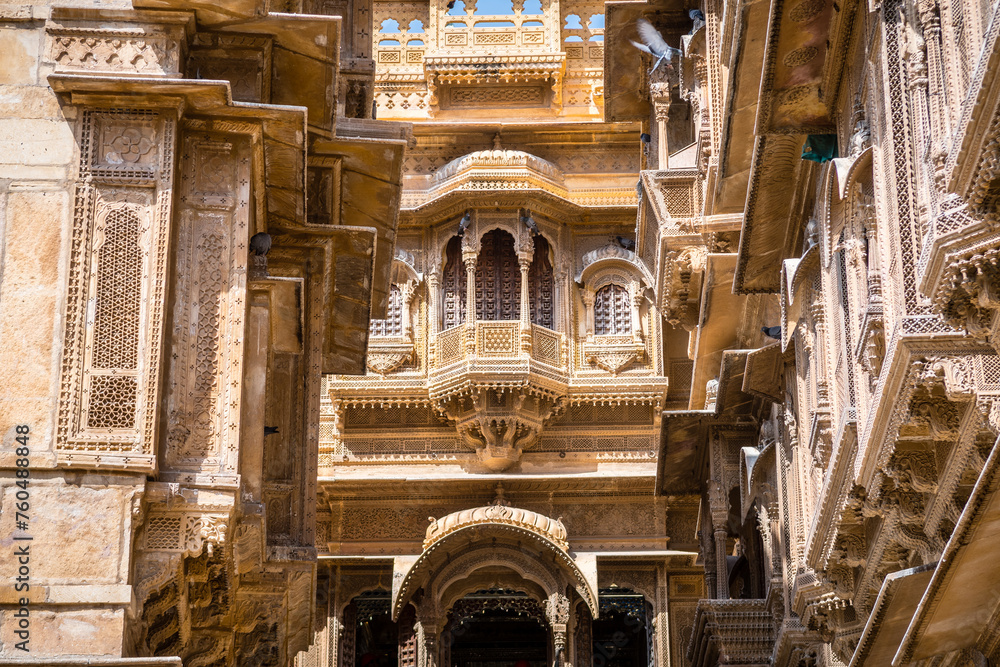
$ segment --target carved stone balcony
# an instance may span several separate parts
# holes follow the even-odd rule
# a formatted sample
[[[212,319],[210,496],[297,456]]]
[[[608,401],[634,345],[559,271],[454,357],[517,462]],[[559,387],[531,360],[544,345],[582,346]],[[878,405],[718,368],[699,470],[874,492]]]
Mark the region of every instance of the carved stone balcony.
[[[694,628],[688,648],[688,658],[692,667],[705,667],[717,665],[763,666],[769,664],[774,642],[774,622],[763,599],[736,600],[704,599],[698,603],[694,624]]]
[[[473,325],[465,323],[435,335],[436,356],[430,372],[429,391],[436,409],[455,425],[464,443],[478,454],[481,462],[492,471],[507,469],[520,458],[521,452],[534,444],[546,423],[563,409],[567,392],[568,370],[565,335],[540,326],[516,321],[478,321]]]

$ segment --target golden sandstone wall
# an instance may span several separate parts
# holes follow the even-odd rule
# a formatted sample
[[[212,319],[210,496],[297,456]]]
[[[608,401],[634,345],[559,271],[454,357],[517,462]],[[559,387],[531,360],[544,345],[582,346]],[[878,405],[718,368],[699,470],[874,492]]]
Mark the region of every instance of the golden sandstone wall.
[[[73,125],[75,109],[67,113],[44,78],[55,69],[45,50],[45,6],[7,5],[0,7],[0,253],[0,393],[0,429],[3,439],[0,463],[4,470],[0,531],[4,534],[3,580],[4,588],[0,639],[3,657],[17,658],[82,654],[119,657],[125,647],[126,613],[132,602],[130,579],[133,515],[145,481],[138,475],[57,470],[54,446],[58,398],[61,386],[61,357],[77,146]],[[29,464],[26,488],[17,487],[14,471],[24,457]],[[28,457],[18,456],[18,426],[27,427]],[[30,625],[23,629],[15,617],[23,599],[28,602]],[[31,557],[15,557],[26,547]],[[13,541],[11,537],[31,537],[30,541]],[[21,641],[31,652],[20,651]]]
[[[0,431],[3,542],[0,659],[132,660],[136,664],[257,664],[286,661],[309,643],[315,579],[314,512],[320,374],[361,370],[370,314],[383,311],[394,240],[404,129],[363,120],[337,132],[337,108],[369,87],[340,86],[340,17],[275,14],[252,1],[228,6],[222,12],[167,1],[147,10],[122,4],[0,5]],[[269,248],[251,256],[250,238],[265,233]],[[306,181],[316,182],[307,218]]]

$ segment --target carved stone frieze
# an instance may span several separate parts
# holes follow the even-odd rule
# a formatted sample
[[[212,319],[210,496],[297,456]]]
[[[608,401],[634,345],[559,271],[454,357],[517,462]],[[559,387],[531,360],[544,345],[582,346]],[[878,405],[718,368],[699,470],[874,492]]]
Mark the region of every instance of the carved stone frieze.
[[[146,15],[147,20],[89,21],[75,17],[71,11],[57,9],[53,14],[53,21],[46,29],[48,40],[48,58],[55,63],[56,71],[122,74],[127,75],[178,76],[182,73],[183,57],[187,48],[186,24],[194,17],[180,16]]]

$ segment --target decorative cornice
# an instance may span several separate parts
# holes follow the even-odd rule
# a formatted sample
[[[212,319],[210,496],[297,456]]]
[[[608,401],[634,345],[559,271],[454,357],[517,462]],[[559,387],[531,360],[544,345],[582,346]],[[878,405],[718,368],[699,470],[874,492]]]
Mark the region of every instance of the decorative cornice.
[[[563,173],[556,165],[543,159],[522,151],[499,149],[491,149],[474,152],[451,161],[439,169],[434,176],[435,183],[441,183],[473,169],[521,169],[536,173],[541,177],[563,185]]]

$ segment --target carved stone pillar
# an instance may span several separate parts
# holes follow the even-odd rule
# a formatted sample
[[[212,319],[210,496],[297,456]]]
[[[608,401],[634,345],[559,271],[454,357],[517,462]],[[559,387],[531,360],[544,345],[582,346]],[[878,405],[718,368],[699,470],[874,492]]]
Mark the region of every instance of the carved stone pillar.
[[[403,331],[403,335],[413,341],[413,325],[411,315],[411,304],[415,294],[416,288],[416,282],[413,280],[409,280],[399,286],[401,299],[401,315]]]
[[[867,195],[860,194],[858,198],[859,213],[862,218],[868,242],[867,257],[867,265],[868,303],[872,305],[881,305],[882,301],[881,270],[881,262],[879,254],[879,239],[877,229],[877,223],[873,198]]]
[[[699,541],[703,552],[705,573],[705,590],[709,596],[713,595],[716,591],[716,585],[717,575],[715,570],[716,564],[714,554],[715,550],[714,545],[714,541],[711,534],[708,530],[704,529],[698,532]]]
[[[584,289],[582,296],[586,312],[585,317],[586,329],[585,334],[588,341],[593,338],[595,329],[595,316],[594,312],[595,298],[595,293],[588,289]]]
[[[546,617],[552,630],[553,650],[553,667],[561,667],[565,660],[567,644],[567,631],[569,619],[569,599],[564,595],[554,593],[546,599],[545,611]]]
[[[651,87],[651,95],[654,107],[654,112],[657,125],[657,145],[658,169],[663,170],[669,168],[669,149],[667,135],[669,112],[671,96],[669,83],[653,83]]]
[[[475,353],[475,343],[477,314],[476,293],[476,265],[477,255],[474,249],[463,247],[463,262],[465,266],[467,275],[466,315],[465,322],[467,326],[466,333],[466,357],[473,357]]]
[[[531,336],[532,332],[531,328],[530,303],[528,276],[531,260],[531,255],[518,253],[518,261],[521,277],[520,311],[521,349],[523,355],[530,356],[531,350]]]
[[[639,311],[643,300],[642,287],[638,281],[632,281],[629,286],[629,290],[631,299],[631,328],[633,339],[637,342],[641,342],[642,338],[642,331]]]
[[[429,355],[428,365],[432,367],[436,365],[436,342],[439,325],[440,312],[439,311],[440,289],[440,267],[435,263],[426,276],[428,295],[427,331],[429,346]]]
[[[414,627],[417,637],[417,667],[439,667],[439,638],[440,622],[436,616],[418,610]]]
[[[729,599],[728,580],[727,553],[727,531],[723,524],[722,528],[717,522],[714,532],[715,544],[716,566],[717,573],[716,582],[716,591],[718,599]]]
[[[727,556],[727,542],[728,498],[722,485],[714,479],[708,481],[708,499],[711,524],[713,528],[716,574],[716,598],[721,599],[729,599]]]
[[[825,312],[821,301],[817,301],[810,306],[810,312],[814,325],[815,339],[815,348],[819,353],[812,358],[817,359],[814,365],[816,372],[814,379],[817,399],[817,407],[822,408],[829,407],[830,400],[828,382],[826,381],[829,377],[829,368],[825,367],[826,362],[825,347]]]

